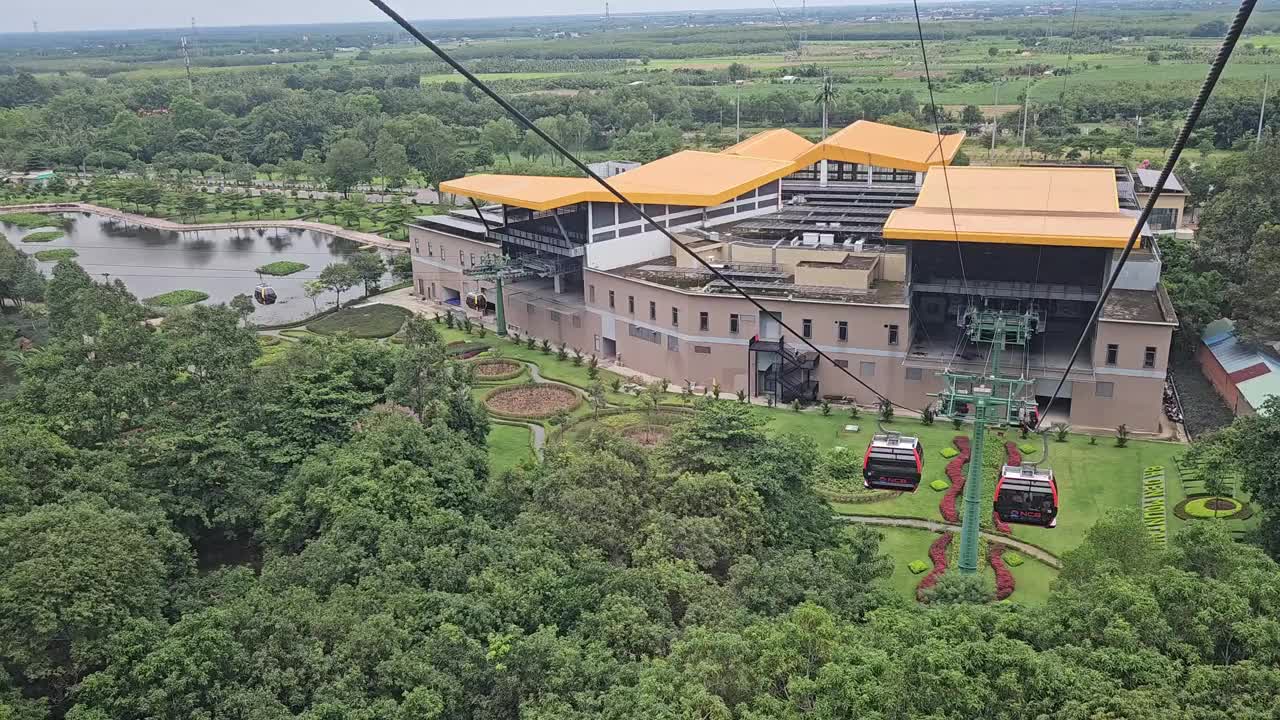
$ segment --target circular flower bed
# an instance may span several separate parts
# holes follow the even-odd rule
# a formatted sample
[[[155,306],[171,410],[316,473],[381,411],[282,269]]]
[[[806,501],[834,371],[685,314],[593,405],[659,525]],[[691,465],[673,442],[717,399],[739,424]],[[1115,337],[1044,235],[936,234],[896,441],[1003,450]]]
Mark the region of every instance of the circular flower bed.
[[[662,444],[670,437],[672,430],[670,426],[652,424],[631,425],[622,430],[621,435],[626,439],[643,447],[650,448],[656,447]]]
[[[1233,498],[1224,497],[1202,494],[1189,497],[1175,506],[1174,511],[1175,515],[1182,519],[1246,519],[1252,516],[1253,510],[1245,503]]]
[[[477,360],[472,365],[476,379],[483,381],[500,381],[512,379],[520,375],[523,371],[523,365],[515,361],[502,359]]]
[[[563,411],[572,411],[581,404],[581,398],[575,391],[563,386],[551,384],[517,385],[496,388],[485,396],[484,404],[488,410],[496,415],[530,419],[549,418]]]

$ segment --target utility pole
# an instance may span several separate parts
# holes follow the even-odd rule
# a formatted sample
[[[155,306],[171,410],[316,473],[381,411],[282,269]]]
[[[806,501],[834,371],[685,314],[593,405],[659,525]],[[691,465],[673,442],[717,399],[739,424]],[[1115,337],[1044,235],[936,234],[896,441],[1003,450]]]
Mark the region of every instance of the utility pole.
[[[735,116],[736,138],[735,142],[741,142],[740,106],[740,92],[743,81],[739,80],[735,82]]]
[[[1261,143],[1265,115],[1269,77],[1264,74],[1264,85],[1260,112],[1257,130],[1257,135],[1256,142]]]
[[[34,19],[33,18],[32,23],[33,33],[39,33],[38,21]]]
[[[1138,144],[1140,139],[1140,134],[1142,119],[1140,113],[1135,116],[1135,144]]]
[[[1028,71],[1028,79],[1026,89],[1024,95],[1024,111],[1022,120],[1021,143],[1022,149],[1025,153],[1026,143],[1027,121],[1028,117],[1029,101],[1029,95],[1031,86],[1030,71]]]
[[[996,139],[998,134],[999,104],[998,100],[1000,81],[993,82],[994,92],[993,117],[991,139],[991,145],[988,158],[989,164],[993,162],[993,156],[996,143]]]

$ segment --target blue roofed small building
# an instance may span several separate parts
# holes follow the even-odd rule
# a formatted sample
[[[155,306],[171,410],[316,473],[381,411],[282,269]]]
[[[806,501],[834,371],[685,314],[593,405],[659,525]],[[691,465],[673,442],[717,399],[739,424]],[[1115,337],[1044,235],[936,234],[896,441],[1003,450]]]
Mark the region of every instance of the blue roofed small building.
[[[1280,354],[1274,346],[1253,347],[1241,341],[1235,331],[1235,323],[1229,319],[1219,319],[1207,325],[1203,332],[1197,355],[1203,372],[1235,415],[1254,415],[1270,396],[1280,396]]]

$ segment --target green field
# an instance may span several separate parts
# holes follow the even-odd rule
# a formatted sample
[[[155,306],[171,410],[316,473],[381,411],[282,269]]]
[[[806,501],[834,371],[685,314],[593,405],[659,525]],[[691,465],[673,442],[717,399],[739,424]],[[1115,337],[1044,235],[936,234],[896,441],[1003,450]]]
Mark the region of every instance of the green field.
[[[142,300],[144,304],[156,307],[175,307],[197,303],[208,299],[209,295],[202,291],[191,289],[178,289]]]
[[[344,333],[355,338],[386,338],[395,334],[411,314],[408,310],[395,306],[383,304],[375,304],[361,307],[345,308],[306,325],[308,331],[323,335],[330,335]]]

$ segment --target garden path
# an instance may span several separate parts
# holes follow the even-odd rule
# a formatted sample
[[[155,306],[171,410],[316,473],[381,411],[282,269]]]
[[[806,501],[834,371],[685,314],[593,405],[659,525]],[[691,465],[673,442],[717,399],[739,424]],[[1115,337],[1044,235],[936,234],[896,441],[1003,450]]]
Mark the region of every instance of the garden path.
[[[957,532],[961,529],[956,525],[913,518],[864,515],[835,515],[836,521],[875,525],[913,528],[929,530],[935,532]],[[1034,545],[995,533],[983,532],[982,535],[992,542],[998,542],[1032,557],[1056,569],[1061,569],[1062,563],[1056,556]]]

